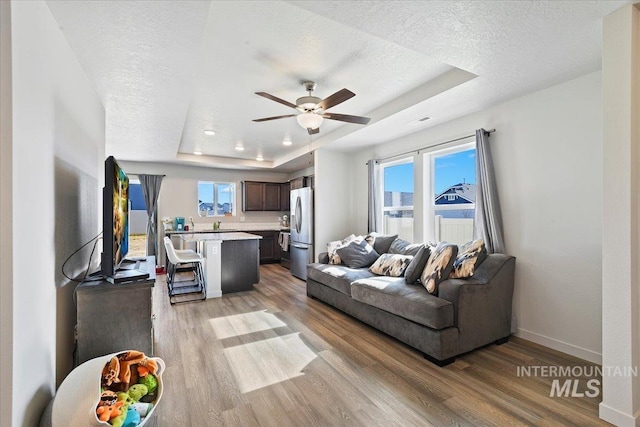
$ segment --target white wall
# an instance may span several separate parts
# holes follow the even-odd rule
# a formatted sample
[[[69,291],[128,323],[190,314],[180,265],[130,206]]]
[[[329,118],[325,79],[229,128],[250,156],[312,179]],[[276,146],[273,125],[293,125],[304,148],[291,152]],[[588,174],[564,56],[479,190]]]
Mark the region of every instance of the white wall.
[[[52,397],[56,385],[71,367],[75,310],[72,300],[73,285],[68,285],[59,272],[64,259],[100,231],[100,207],[104,154],[104,109],[45,3],[35,2],[11,2],[12,29],[13,123],[12,154],[13,202],[13,336],[20,338],[13,341],[13,383],[12,426],[36,425],[45,406]],[[78,274],[85,266],[89,253],[69,264],[67,272],[71,275]]]
[[[315,228],[314,243],[314,259],[317,259],[319,253],[326,252],[328,242],[341,239],[354,232],[352,226],[349,213],[353,210],[353,189],[350,179],[350,170],[352,165],[348,154],[331,150],[326,148],[321,148],[315,151],[314,214]]]
[[[638,262],[640,255],[640,178],[638,171],[640,164],[640,73],[640,12],[636,6],[629,5],[605,17],[603,28],[603,69],[604,151],[603,160],[604,194],[602,262],[603,340],[603,366],[624,368],[640,366],[640,266]],[[600,416],[607,421],[619,426],[638,426],[640,419],[640,378],[631,376],[606,375],[606,370],[603,374],[603,394],[600,406]]]
[[[223,223],[239,223],[244,216],[244,222],[277,222],[284,212],[242,212],[242,190],[241,181],[288,182],[288,174],[257,171],[243,171],[227,169],[221,169],[153,163],[119,161],[120,165],[127,174],[148,174],[165,175],[162,184],[158,204],[158,218],[181,216],[188,220],[191,215],[196,224],[212,224],[220,219]],[[197,181],[213,181],[232,182],[236,183],[236,217],[198,217]]]
[[[365,162],[370,158],[381,157],[431,145],[470,134],[477,128],[496,129],[490,138],[504,220],[504,230],[507,252],[517,257],[514,313],[517,317],[518,334],[525,338],[588,360],[599,362],[601,358],[601,328],[602,168],[602,85],[600,71],[521,97],[354,155],[353,194],[356,199],[350,229],[363,233],[367,222],[367,178]]]
[[[12,129],[11,62],[11,2],[1,1],[0,6],[0,384],[3,389],[0,400],[0,426],[10,426],[12,421],[12,391],[13,351],[12,347],[13,337],[13,256],[12,251],[13,243],[12,220]]]

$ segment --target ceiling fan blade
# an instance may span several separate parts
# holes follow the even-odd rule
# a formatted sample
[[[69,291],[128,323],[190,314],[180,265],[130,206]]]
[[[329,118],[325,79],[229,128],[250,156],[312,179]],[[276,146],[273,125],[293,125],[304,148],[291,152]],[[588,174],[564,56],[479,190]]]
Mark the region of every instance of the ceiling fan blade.
[[[359,124],[365,125],[370,122],[371,118],[366,117],[349,115],[332,113],[323,113],[322,117],[327,119]]]
[[[309,128],[307,129],[309,134],[309,135],[318,134],[319,132],[319,127],[314,129]]]
[[[322,100],[316,105],[315,110],[320,110],[324,111],[349,99],[355,96],[355,94],[347,89],[344,88]]]
[[[282,104],[292,108],[297,109],[297,106],[289,102],[265,92],[256,92],[254,93],[258,95],[274,101]]]
[[[252,120],[252,121],[257,122],[262,122],[266,121],[279,119],[284,118],[293,117],[297,116],[295,114],[291,114],[289,115],[285,115],[269,117],[265,118],[257,119]]]

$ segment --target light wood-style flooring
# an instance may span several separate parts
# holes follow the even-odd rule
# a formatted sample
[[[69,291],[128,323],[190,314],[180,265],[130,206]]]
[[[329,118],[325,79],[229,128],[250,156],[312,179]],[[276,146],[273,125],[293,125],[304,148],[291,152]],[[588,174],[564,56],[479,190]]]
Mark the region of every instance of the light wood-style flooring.
[[[292,277],[286,269],[274,264],[261,266],[261,280],[254,290],[199,302],[170,306],[163,276],[159,276],[154,291],[155,333],[155,353],[166,362],[163,399],[156,411],[155,424],[159,426],[333,426],[550,425],[608,425],[597,418],[599,398],[549,397],[553,378],[517,376],[517,366],[586,366],[586,362],[517,338],[501,346],[492,345],[458,358],[453,364],[440,368],[425,360],[419,352],[321,302],[307,297],[304,282]],[[581,381],[581,391],[586,390],[586,381]]]

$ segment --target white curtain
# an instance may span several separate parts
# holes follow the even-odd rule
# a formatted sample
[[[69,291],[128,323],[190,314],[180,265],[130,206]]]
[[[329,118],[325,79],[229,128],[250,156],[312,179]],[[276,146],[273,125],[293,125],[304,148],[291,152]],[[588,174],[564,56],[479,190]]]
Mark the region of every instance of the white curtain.
[[[483,239],[488,253],[505,253],[505,249],[503,237],[502,217],[500,207],[494,170],[489,143],[489,133],[482,128],[476,131],[476,203],[474,227],[474,237]]]
[[[381,187],[379,169],[379,162],[376,160],[370,160],[367,162],[368,170],[368,232],[382,232],[382,204],[380,199],[381,191]]]
[[[162,175],[139,175],[139,178],[148,216],[147,231],[147,255],[149,256],[157,254],[156,243],[157,245],[157,220],[156,215],[157,201],[159,194],[162,181],[164,176]],[[156,262],[160,264],[157,259]]]

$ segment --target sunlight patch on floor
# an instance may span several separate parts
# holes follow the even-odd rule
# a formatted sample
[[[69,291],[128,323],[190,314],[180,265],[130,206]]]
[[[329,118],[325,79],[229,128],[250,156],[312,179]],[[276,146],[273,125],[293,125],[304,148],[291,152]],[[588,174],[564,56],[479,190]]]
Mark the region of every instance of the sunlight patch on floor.
[[[318,356],[301,340],[299,332],[224,349],[224,353],[231,368],[241,392],[246,393],[303,375],[302,369]]]
[[[247,334],[262,331],[288,326],[273,314],[264,310],[262,311],[252,312],[222,317],[209,320],[215,334],[218,339],[223,339]]]

